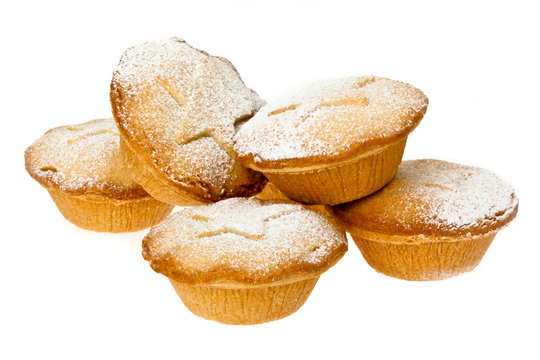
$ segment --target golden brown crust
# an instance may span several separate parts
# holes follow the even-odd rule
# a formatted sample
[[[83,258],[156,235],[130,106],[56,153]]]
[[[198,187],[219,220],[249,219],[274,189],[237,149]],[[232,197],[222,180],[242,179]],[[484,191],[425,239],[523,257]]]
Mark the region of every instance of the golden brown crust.
[[[372,76],[370,77],[353,77],[332,81],[317,83],[293,96],[282,101],[266,105],[249,121],[245,124],[235,137],[235,148],[243,164],[258,171],[267,171],[286,172],[295,169],[322,167],[350,161],[363,154],[402,140],[415,129],[426,112],[428,99],[420,90],[401,82]]]
[[[120,155],[119,134],[113,119],[99,119],[80,124],[58,127],[48,131],[25,151],[25,167],[29,175],[49,190],[59,190],[73,196],[101,196],[119,200],[137,199],[151,197],[148,193],[137,183]]]
[[[276,282],[281,283],[290,283],[293,280],[299,281],[319,275],[325,272],[338,262],[343,256],[347,249],[346,245],[342,245],[333,249],[335,251],[324,266],[318,266],[311,264],[290,264],[285,268],[273,270],[271,274],[259,274],[256,278],[250,270],[241,270],[231,267],[220,266],[210,272],[191,274],[185,272],[177,269],[177,262],[170,258],[165,258],[158,260],[151,260],[147,258],[147,253],[143,251],[143,255],[148,262],[149,260],[153,270],[179,282],[187,284],[219,284],[224,283],[225,287],[238,288],[242,285],[256,285],[271,284]],[[290,278],[291,281],[283,281],[284,278]],[[144,238],[148,241],[152,241],[152,238]]]
[[[517,215],[518,201],[512,187],[487,170],[436,160],[403,161],[395,178],[383,189],[365,198],[333,207],[332,212],[342,221],[349,232],[353,234],[368,231],[391,235],[404,235],[401,240],[406,241],[408,235],[424,235],[427,242],[431,236],[436,238],[486,234],[497,230],[509,223]]]
[[[264,104],[255,92],[245,87],[236,70],[229,62],[196,49],[179,39],[171,39],[167,41],[145,43],[126,50],[113,76],[110,95],[113,113],[124,141],[136,155],[139,164],[145,167],[146,180],[142,184],[146,191],[159,200],[173,204],[182,205],[195,202],[208,203],[235,196],[250,196],[261,190],[265,181],[262,175],[246,168],[238,162],[231,146],[236,126],[250,117]]]
[[[180,282],[192,284],[213,284],[237,287],[242,284],[255,285],[295,281],[318,276],[332,266],[343,256],[347,249],[345,233],[336,220],[318,212],[311,211],[300,205],[282,201],[266,201],[255,199],[234,198],[222,201],[212,205],[184,209],[170,216],[161,224],[153,228],[143,241],[143,256],[155,271]]]

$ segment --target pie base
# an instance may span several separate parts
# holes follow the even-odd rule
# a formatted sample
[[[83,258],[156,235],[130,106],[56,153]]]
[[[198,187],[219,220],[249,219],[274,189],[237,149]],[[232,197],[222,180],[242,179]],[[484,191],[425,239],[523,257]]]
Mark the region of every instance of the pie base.
[[[283,318],[295,312],[304,304],[318,280],[319,276],[292,282],[274,285],[244,286],[195,285],[184,283],[168,278],[182,301],[192,313],[203,318],[226,324],[239,325],[245,325],[258,324]]]
[[[69,195],[60,190],[52,189],[48,189],[50,195],[64,217],[69,221],[80,228],[101,232],[109,232],[114,233],[139,231],[150,227],[162,221],[173,210],[174,206],[158,201],[149,196],[138,199],[117,200],[95,195],[91,197]]]
[[[469,236],[460,236],[452,238],[445,238],[438,241],[424,241],[420,242],[411,237],[411,242],[401,242],[403,236],[379,235],[376,240],[370,239],[366,236],[362,236],[351,234],[351,236],[369,265],[377,271],[389,276],[405,280],[420,281],[443,280],[473,270],[480,262],[497,233],[491,232],[483,235]],[[389,241],[380,241],[384,237]]]
[[[262,170],[265,176],[272,183],[291,200],[307,204],[325,204],[332,205],[344,203],[364,197],[380,189],[390,181],[396,174],[402,158],[407,139],[406,137],[383,148],[378,151],[359,157],[353,161],[344,162],[333,166],[319,168],[303,171],[295,171],[269,172]]]

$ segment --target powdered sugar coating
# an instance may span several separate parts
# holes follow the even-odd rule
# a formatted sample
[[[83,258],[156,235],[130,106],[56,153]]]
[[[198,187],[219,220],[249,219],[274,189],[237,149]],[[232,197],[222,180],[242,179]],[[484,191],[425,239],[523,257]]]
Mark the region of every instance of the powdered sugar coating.
[[[351,203],[334,207],[335,212],[348,223],[359,226],[368,230],[392,234],[397,233],[435,235],[471,235],[487,233],[503,226],[515,217],[518,205],[518,200],[513,187],[486,169],[437,160],[426,159],[422,160],[406,161],[401,164],[396,176],[385,188],[374,194]]]
[[[260,178],[236,162],[236,156],[232,150],[232,144],[236,124],[252,116],[264,103],[255,92],[245,86],[233,65],[225,59],[212,56],[191,46],[181,39],[173,38],[168,40],[149,42],[130,48],[123,54],[111,83],[111,100],[116,121],[122,133],[138,155],[149,159],[155,170],[164,173],[171,181],[188,186],[195,183],[204,185],[208,192],[207,196],[214,200],[233,195],[237,189],[252,185]]]
[[[235,148],[241,158],[258,166],[271,167],[290,160],[301,159],[308,159],[306,166],[315,165],[322,160],[326,162],[334,158],[340,161],[340,155],[354,151],[361,151],[373,146],[383,145],[406,135],[417,125],[426,110],[428,102],[426,97],[420,90],[401,82],[373,76],[366,77],[351,77],[335,80],[318,82],[294,94],[274,103],[265,106],[237,133]]]
[[[135,181],[131,173],[127,168],[120,153],[120,139],[118,130],[113,118],[90,121],[82,124],[58,127],[50,130],[35,142],[26,150],[25,157],[27,170],[32,176],[46,187],[54,187],[75,195],[86,193],[103,194],[113,197],[118,196],[119,198],[149,196]]]
[[[185,208],[171,215],[164,221],[153,228],[143,242],[143,254],[155,270],[180,281],[205,282],[238,281],[252,283],[272,281],[307,273],[321,273],[341,257],[346,250],[347,241],[344,232],[334,220],[318,212],[312,211],[300,205],[281,201],[266,201],[257,199],[231,198],[211,205]]]

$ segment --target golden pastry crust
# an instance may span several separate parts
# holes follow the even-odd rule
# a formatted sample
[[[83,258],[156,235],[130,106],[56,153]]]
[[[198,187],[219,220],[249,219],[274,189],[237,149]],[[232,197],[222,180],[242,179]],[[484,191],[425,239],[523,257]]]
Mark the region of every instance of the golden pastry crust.
[[[250,196],[260,191],[266,181],[262,175],[246,168],[237,161],[232,145],[235,128],[252,116],[264,103],[253,90],[247,88],[232,64],[225,59],[213,56],[192,47],[182,40],[174,38],[166,41],[145,43],[128,49],[122,57],[112,79],[110,96],[113,112],[123,139],[135,156],[140,167],[133,169],[146,175],[141,183],[150,194],[158,199],[172,204],[186,205],[186,197],[191,198],[190,203],[207,203],[234,196]]]
[[[283,100],[266,105],[240,129],[235,138],[235,148],[242,163],[253,169],[266,172],[295,172],[323,168],[329,165],[342,164],[356,161],[367,153],[380,151],[381,148],[404,139],[419,123],[427,109],[428,99],[421,91],[408,84],[380,77],[363,76],[316,83],[294,95]]]
[[[345,225],[349,232],[356,234],[364,231],[392,235],[393,242],[408,242],[414,234],[414,241],[431,242],[444,240],[452,242],[452,237],[473,236],[488,234],[501,228],[515,218],[518,208],[518,199],[512,187],[492,173],[484,169],[436,160],[427,159],[402,162],[396,176],[386,187],[367,197],[350,203],[334,206],[331,210]]]
[[[50,130],[25,150],[25,166],[28,173],[43,186],[50,190],[58,190],[73,196],[99,197],[103,196],[111,199],[122,200],[145,198],[150,196],[143,188],[136,183],[134,177],[125,164],[120,153],[119,134],[114,119],[99,119],[80,124],[58,127]]]
[[[334,219],[315,211],[311,211],[301,205],[283,201],[265,201],[257,199],[234,198],[222,201],[211,205],[187,208],[171,215],[159,225],[153,228],[143,241],[143,256],[154,270],[176,281],[188,284],[202,284],[236,288],[256,285],[288,283],[317,277],[337,262],[347,250],[347,242],[344,231]]]

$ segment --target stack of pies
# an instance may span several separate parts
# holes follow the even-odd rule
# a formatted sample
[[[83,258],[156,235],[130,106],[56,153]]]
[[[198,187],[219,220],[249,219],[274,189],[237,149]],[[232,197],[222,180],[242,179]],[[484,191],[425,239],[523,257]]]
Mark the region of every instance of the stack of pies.
[[[427,110],[428,99],[420,90],[406,83],[375,76],[356,76],[316,83],[268,105],[254,91],[246,87],[234,66],[227,60],[197,49],[178,38],[162,41],[149,42],[127,49],[112,77],[110,96],[114,119],[105,119],[51,129],[33,144],[25,152],[26,171],[48,191],[64,217],[79,227],[95,231],[124,232],[153,227],[143,241],[143,256],[155,271],[167,276],[183,302],[195,315],[229,324],[254,324],[279,319],[291,314],[305,302],[321,274],[337,263],[347,250],[346,230],[350,234],[371,267],[389,276],[409,280],[440,280],[475,269],[498,231],[517,215],[518,201],[513,188],[488,170],[436,160],[417,160],[401,162],[408,135],[416,128]],[[182,207],[169,216],[174,206]]]

